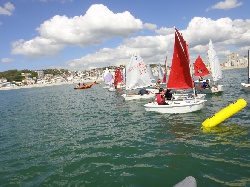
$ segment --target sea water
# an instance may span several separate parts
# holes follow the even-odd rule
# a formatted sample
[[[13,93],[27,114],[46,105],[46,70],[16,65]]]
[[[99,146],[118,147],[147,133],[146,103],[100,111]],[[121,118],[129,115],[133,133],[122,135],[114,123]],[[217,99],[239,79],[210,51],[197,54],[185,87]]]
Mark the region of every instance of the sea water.
[[[243,97],[249,104],[250,94],[241,90],[240,82],[247,82],[247,68],[223,70],[223,80],[224,90],[223,94],[206,95],[207,103],[203,109],[194,113],[182,114],[161,114],[153,112],[146,112],[143,106],[149,100],[142,100],[124,101],[121,95],[124,91],[111,92],[103,88],[103,84],[93,85],[92,89],[74,90],[74,85],[64,85],[58,86],[0,91],[0,186],[58,186],[115,187],[119,186],[130,187],[166,187],[175,185],[186,177],[191,176],[195,177],[198,186],[203,187],[226,186],[250,186],[250,130],[249,105],[219,125],[209,130],[203,130],[200,125],[204,120],[236,100]]]

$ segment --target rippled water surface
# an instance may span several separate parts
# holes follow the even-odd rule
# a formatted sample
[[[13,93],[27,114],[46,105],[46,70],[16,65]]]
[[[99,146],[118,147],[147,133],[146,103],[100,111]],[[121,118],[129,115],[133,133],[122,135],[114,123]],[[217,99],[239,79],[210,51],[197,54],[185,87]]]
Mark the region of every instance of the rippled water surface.
[[[202,129],[201,124],[205,119],[241,97],[250,103],[250,94],[240,89],[240,82],[246,82],[247,69],[223,70],[223,77],[224,93],[220,95],[206,95],[207,103],[201,111],[187,114],[160,114],[152,112],[146,112],[143,106],[147,101],[124,101],[120,92],[109,92],[100,84],[86,90],[73,90],[74,85],[65,85],[49,87],[0,91],[0,186],[106,186],[115,187],[119,186],[140,187],[172,186],[188,176],[192,176],[196,178],[198,186],[202,187],[227,186],[250,186],[250,129],[249,104],[242,110],[219,125],[209,130]]]

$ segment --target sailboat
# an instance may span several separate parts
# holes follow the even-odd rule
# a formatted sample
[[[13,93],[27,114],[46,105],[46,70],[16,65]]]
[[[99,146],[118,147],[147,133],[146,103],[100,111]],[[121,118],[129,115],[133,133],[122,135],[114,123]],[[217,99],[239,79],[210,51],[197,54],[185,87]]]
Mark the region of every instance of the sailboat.
[[[194,75],[195,77],[199,77],[201,78],[201,77],[210,75],[210,73],[200,56],[200,54],[195,61],[193,65],[194,65]],[[202,83],[207,80],[203,80],[203,78],[198,80],[197,80],[194,82],[195,84],[196,89],[199,90],[203,89],[202,87]]]
[[[103,74],[103,77],[105,86],[102,88],[110,88],[110,85],[113,83],[111,83],[113,79],[112,76],[112,75],[108,69],[109,68],[106,68]]]
[[[123,75],[121,70],[120,67],[117,67],[115,71],[115,74],[113,78],[114,83],[113,81],[113,87],[109,88],[108,90],[110,91],[114,91],[118,88],[122,88],[123,86]]]
[[[248,65],[247,69],[248,67],[248,72],[247,83],[241,83],[242,87],[245,91],[250,91],[250,81],[249,83],[250,75],[250,69],[249,60],[250,52],[248,49]]]
[[[140,88],[144,88],[150,86],[151,82],[150,76],[147,70],[147,68],[143,60],[138,53],[134,53],[131,58],[129,62],[126,65],[126,84],[125,89],[126,87],[126,93],[121,95],[123,96],[125,100],[141,99],[145,99],[150,98],[155,96],[155,94],[151,93],[151,92],[147,94],[141,95],[132,93],[132,94],[127,93],[127,91],[136,89]]]
[[[203,61],[200,56],[200,54],[195,61],[194,64],[194,75],[196,76],[200,76],[198,77],[202,76],[206,76],[211,74],[210,73]]]
[[[148,88],[147,90],[154,93],[158,93],[159,91],[159,89],[160,87],[165,85],[166,84],[167,74],[167,57],[166,55],[165,64],[165,70],[164,74],[161,66],[161,64],[159,64],[157,68],[158,68],[158,79],[156,83],[155,84],[155,88]]]
[[[155,82],[155,77],[153,75],[152,69],[149,64],[148,66],[147,64],[147,69],[151,82]]]
[[[216,93],[223,92],[223,85],[219,85],[218,82],[221,78],[222,80],[222,70],[221,66],[219,62],[218,56],[216,52],[213,44],[210,38],[208,53],[208,60],[210,65],[213,84],[213,86],[210,81],[210,88],[200,89],[201,93],[206,93],[204,94],[212,93]]]
[[[158,80],[160,80],[159,84],[160,82],[160,84],[163,83],[164,74],[160,63],[158,66]]]
[[[168,89],[174,89],[178,90],[185,89],[191,89],[195,90],[194,88],[194,84],[193,79],[191,75],[190,68],[190,62],[188,50],[188,47],[185,40],[184,40],[182,36],[176,28],[175,29],[175,39],[173,56],[172,61],[171,69],[168,81],[166,85]],[[150,102],[144,105],[146,111],[152,111],[162,113],[187,113],[197,111],[203,108],[205,104],[206,100],[186,97],[185,99],[175,100],[171,100],[167,102],[169,104],[165,105],[160,105],[159,106],[157,102]]]

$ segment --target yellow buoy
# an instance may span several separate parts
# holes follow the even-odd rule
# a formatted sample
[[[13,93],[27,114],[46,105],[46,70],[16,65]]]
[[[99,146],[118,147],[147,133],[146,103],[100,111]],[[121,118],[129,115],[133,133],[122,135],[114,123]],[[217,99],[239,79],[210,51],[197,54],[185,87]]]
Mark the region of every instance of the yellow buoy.
[[[242,109],[247,105],[247,103],[243,98],[239,99],[233,103],[229,104],[229,105],[218,112],[212,116],[206,119],[202,124],[203,127],[213,127],[219,124],[225,120],[241,110]]]

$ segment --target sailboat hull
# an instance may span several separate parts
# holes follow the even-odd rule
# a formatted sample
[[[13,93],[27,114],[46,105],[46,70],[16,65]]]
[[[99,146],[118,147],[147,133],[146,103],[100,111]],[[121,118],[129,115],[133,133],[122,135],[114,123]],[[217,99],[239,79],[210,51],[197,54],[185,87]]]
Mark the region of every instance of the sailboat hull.
[[[214,82],[218,83],[219,80],[222,79],[222,70],[217,53],[215,50],[214,46],[211,40],[210,40],[209,44],[209,48],[207,54],[208,54],[208,58],[211,70],[211,73],[213,81]],[[203,93],[216,93],[223,92],[223,85],[216,85],[216,88],[215,86],[211,86],[211,88],[207,89],[207,88],[200,91]]]
[[[223,85],[220,85],[212,86],[209,88],[204,88],[202,87],[203,81],[195,81],[194,84],[195,82],[195,87],[198,92],[205,94],[217,93],[225,91],[223,89]],[[209,82],[210,82],[210,81],[208,78]]]
[[[195,96],[192,94],[186,94],[182,93],[184,94],[178,93],[174,93],[173,96],[175,100],[186,99],[193,98],[198,99],[202,99],[203,100],[205,98],[206,94],[198,94]]]
[[[154,93],[150,93],[148,94],[141,95],[137,94],[122,94],[122,98],[123,96],[125,100],[129,100],[144,99],[149,99],[155,97],[155,94]]]
[[[176,100],[186,98],[190,96],[190,94],[194,97],[193,95],[194,94],[188,93],[173,93],[173,96]],[[197,99],[203,99],[205,98],[206,94],[197,94],[195,97]],[[159,93],[159,89],[155,89],[151,88],[153,89],[146,89],[149,91],[153,93],[157,94]]]
[[[246,91],[250,91],[250,84],[242,83],[241,82],[242,88],[242,89]]]
[[[200,110],[204,107],[206,100],[200,100],[202,99],[197,100],[195,99],[191,99],[193,100],[189,100],[175,101],[176,100],[170,101],[169,100],[168,105],[158,105],[157,102],[152,102],[144,105],[146,111],[156,112],[163,113],[170,113],[168,114],[177,113],[188,113]]]
[[[204,88],[206,89],[202,88],[201,87],[200,92],[206,94],[214,93],[218,93],[223,92],[223,85],[218,85],[216,86],[212,86],[209,88]]]

